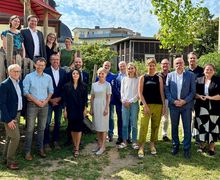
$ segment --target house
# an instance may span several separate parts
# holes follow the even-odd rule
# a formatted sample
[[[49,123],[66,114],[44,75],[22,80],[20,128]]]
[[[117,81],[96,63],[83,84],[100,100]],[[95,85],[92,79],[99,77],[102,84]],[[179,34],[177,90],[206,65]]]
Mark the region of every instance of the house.
[[[133,36],[140,36],[140,33],[135,32],[129,29],[120,27],[114,28],[115,27],[105,28],[100,28],[99,26],[95,26],[95,28],[81,28],[77,27],[72,30],[74,34],[74,44],[93,43],[101,42],[107,44],[111,43],[126,37]]]
[[[45,24],[45,16],[46,18],[45,12],[47,12],[48,16],[48,28],[46,28],[46,32],[53,32],[60,36],[60,23],[61,23],[59,19],[61,15],[60,13],[56,11],[53,7],[49,5],[50,3],[54,4],[52,0],[49,1],[49,4],[45,3],[44,0],[30,0],[30,2],[31,14],[35,14],[39,18],[38,29],[44,32],[45,27],[44,22]],[[21,19],[21,24],[25,24],[25,18],[24,20],[25,14],[25,9],[24,4],[25,4],[24,0],[3,0],[5,1],[0,1],[0,10],[1,8],[0,17],[0,33],[5,30],[9,28],[9,18],[13,15],[17,15],[22,18]],[[2,45],[2,41],[0,41],[0,48]]]
[[[108,44],[118,53],[118,55],[117,62],[122,61],[130,62],[136,60],[143,62],[144,62],[149,58],[153,57],[154,58],[158,61],[160,61],[164,58],[170,58],[172,54],[171,55],[167,49],[165,49],[161,48],[161,44],[160,41],[153,37],[133,36],[131,37],[127,37],[117,41]],[[187,57],[187,54],[193,50],[192,46],[188,46],[190,47],[185,48],[183,55],[183,56],[186,61]]]

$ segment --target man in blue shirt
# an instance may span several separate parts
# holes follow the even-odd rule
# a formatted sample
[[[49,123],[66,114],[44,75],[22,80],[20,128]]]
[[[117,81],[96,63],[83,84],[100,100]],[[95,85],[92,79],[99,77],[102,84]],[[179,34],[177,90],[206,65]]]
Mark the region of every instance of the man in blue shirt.
[[[35,67],[37,69],[33,72],[27,75],[26,76],[23,82],[23,86],[24,96],[26,96],[27,100],[27,126],[25,140],[25,159],[31,161],[33,158],[31,154],[32,136],[33,136],[34,128],[36,118],[38,119],[37,126],[37,141],[36,143],[38,151],[40,157],[45,158],[46,156],[43,149],[44,132],[46,124],[48,112],[48,102],[50,99],[53,93],[53,85],[52,78],[47,74],[43,72],[46,66],[46,60],[42,57],[40,57],[35,59]]]

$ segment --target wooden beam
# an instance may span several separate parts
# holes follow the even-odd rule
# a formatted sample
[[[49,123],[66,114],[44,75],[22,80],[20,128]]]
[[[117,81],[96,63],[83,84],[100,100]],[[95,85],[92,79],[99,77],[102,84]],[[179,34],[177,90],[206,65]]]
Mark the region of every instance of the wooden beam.
[[[44,39],[46,43],[46,40],[48,32],[48,11],[46,8],[44,11],[44,16],[43,27]],[[45,3],[48,4],[49,4],[48,0],[44,0]]]
[[[23,0],[24,8],[24,27],[28,27],[27,17],[30,15],[31,15],[31,4],[30,0]]]
[[[219,16],[219,23],[218,36],[218,51],[220,54],[220,14]]]

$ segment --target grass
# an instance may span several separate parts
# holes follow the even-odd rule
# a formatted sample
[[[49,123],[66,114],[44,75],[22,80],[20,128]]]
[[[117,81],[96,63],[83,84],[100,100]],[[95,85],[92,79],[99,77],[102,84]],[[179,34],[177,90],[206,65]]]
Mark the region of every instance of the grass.
[[[94,155],[80,155],[80,157],[76,159],[72,157],[72,147],[62,147],[62,151],[53,151],[49,153],[46,159],[40,159],[34,151],[34,160],[30,162],[24,161],[22,150],[23,144],[23,138],[21,141],[18,152],[18,160],[20,164],[20,171],[13,171],[9,170],[2,164],[0,164],[0,179],[60,179],[58,180],[67,179],[86,179],[90,180],[102,178],[103,179],[152,179],[191,179],[201,179],[199,180],[208,179],[220,179],[220,143],[216,143],[217,153],[213,158],[209,156],[205,153],[201,154],[196,152],[197,148],[193,140],[192,145],[192,156],[190,160],[185,160],[183,156],[182,145],[180,148],[180,152],[177,156],[173,156],[170,154],[171,146],[171,142],[163,142],[161,139],[161,131],[159,135],[159,140],[157,144],[157,148],[158,156],[153,156],[149,154],[149,132],[148,134],[146,146],[146,156],[142,159],[137,159],[137,152],[130,147],[122,150],[116,150],[119,154],[119,162],[124,163],[124,165],[109,174],[103,174],[103,170],[108,166],[110,166],[118,165],[110,160],[108,152],[115,150],[115,146],[108,146],[107,151],[103,156],[98,157]],[[88,144],[95,141],[95,134],[90,135],[84,135],[82,149]],[[63,127],[61,129],[61,142],[65,142],[65,123],[63,123]],[[129,158],[135,161],[132,165],[126,164]],[[180,134],[182,134],[182,128],[180,128]],[[2,141],[2,134],[1,139]]]

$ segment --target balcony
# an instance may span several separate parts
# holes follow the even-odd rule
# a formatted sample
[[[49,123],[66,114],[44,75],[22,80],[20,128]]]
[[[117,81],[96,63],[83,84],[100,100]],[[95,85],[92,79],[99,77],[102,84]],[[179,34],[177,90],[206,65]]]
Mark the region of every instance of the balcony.
[[[123,37],[128,37],[128,34],[89,34],[86,36],[82,34],[78,37],[81,39],[89,39],[104,38],[116,38],[120,37],[125,38]]]

